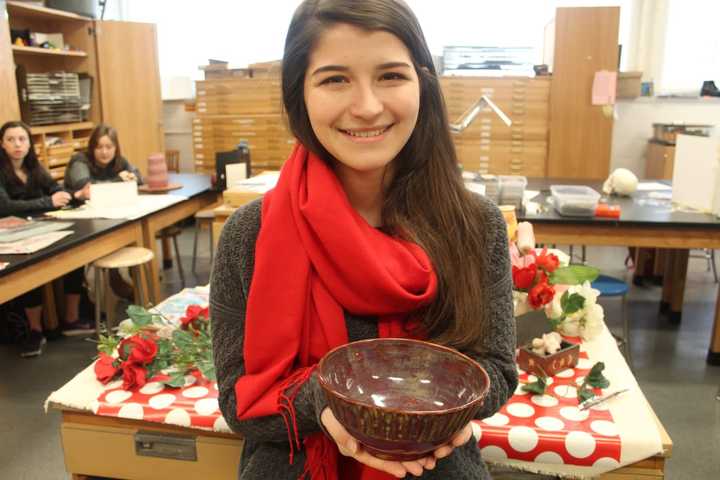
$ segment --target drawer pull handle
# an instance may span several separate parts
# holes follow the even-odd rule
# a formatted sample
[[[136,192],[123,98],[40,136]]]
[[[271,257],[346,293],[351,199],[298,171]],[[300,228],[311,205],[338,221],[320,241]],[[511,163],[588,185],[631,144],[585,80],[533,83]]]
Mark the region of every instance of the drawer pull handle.
[[[197,456],[196,441],[195,437],[188,438],[188,437],[163,433],[150,432],[141,430],[135,433],[134,438],[136,455],[162,458],[176,460],[193,461],[197,461]]]

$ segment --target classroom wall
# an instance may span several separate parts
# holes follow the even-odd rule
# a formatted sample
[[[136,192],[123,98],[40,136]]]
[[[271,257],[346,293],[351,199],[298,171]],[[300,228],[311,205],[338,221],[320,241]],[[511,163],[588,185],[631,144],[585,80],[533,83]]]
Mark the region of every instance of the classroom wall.
[[[621,167],[629,169],[642,178],[645,171],[645,153],[647,142],[652,136],[652,123],[677,123],[710,124],[715,125],[714,135],[720,138],[720,99],[677,99],[640,98],[632,100],[619,100],[616,106],[616,118],[614,124],[611,157],[611,171]]]
[[[192,173],[194,169],[192,154],[192,121],[194,117],[194,112],[186,112],[184,106],[185,100],[163,100],[163,121],[165,141],[165,147],[167,150],[174,149],[180,151],[180,168],[181,172]]]

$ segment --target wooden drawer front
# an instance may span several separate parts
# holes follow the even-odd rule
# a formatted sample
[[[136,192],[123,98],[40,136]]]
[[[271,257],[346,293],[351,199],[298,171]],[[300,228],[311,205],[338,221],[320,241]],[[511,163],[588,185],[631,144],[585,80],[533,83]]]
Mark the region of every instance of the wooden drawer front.
[[[662,179],[671,180],[673,175],[675,150],[675,146],[671,145],[665,145],[653,142],[648,142],[646,156],[646,161],[645,178],[650,179]]]
[[[497,106],[514,122],[522,120],[527,123],[530,122],[547,125],[549,117],[549,103],[545,102],[497,102]],[[456,120],[470,108],[474,102],[474,101],[448,103],[447,107],[448,111],[448,116],[451,122]],[[480,113],[474,122],[476,123],[484,118],[497,118],[497,116],[491,108],[486,106]]]
[[[537,141],[539,142],[495,142],[491,144],[476,142],[457,142],[456,146],[458,158],[466,171],[477,171],[481,173],[520,175],[546,177],[547,142]]]
[[[136,453],[135,439],[138,429],[129,427],[114,427],[63,422],[61,431],[66,467],[69,472],[76,474],[90,475],[132,480],[153,480],[161,478],[171,478],[175,480],[194,480],[200,478],[236,478],[239,460],[242,452],[243,443],[241,439],[207,436],[200,431],[181,435],[185,438],[194,439],[196,456],[196,460],[181,460],[140,455]],[[149,430],[155,434],[169,435],[161,430]]]
[[[507,127],[503,122],[501,125],[490,123],[483,123],[476,121],[467,128],[463,133],[458,135],[457,138],[472,140],[488,139],[510,141],[525,141],[529,140],[542,141],[546,141],[548,136],[548,129],[547,125],[537,124],[531,121],[527,126],[522,123],[513,123],[512,127]]]

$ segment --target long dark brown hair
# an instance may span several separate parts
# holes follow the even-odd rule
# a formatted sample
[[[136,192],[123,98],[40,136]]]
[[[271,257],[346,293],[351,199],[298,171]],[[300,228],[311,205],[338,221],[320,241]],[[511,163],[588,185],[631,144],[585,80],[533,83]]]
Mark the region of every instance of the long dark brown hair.
[[[32,179],[39,183],[41,177],[43,168],[38,159],[35,151],[34,144],[29,126],[21,121],[8,121],[0,127],[0,142],[3,138],[7,130],[13,128],[22,128],[26,132],[29,142],[29,149],[23,161],[23,167],[28,175],[28,179]],[[22,186],[22,182],[15,172],[12,162],[4,148],[0,148],[0,166],[4,174],[8,180]]]
[[[304,78],[315,42],[325,29],[338,23],[345,23],[367,30],[380,30],[393,34],[402,41],[410,53],[420,82],[420,107],[416,126],[408,141],[394,160],[394,176],[384,192],[382,219],[384,229],[422,245],[432,260],[438,277],[438,294],[435,301],[420,312],[425,329],[433,341],[457,348],[477,348],[488,326],[484,313],[487,307],[479,302],[483,288],[483,256],[487,234],[483,231],[481,207],[463,185],[449,128],[445,104],[431,56],[419,23],[407,5],[398,0],[306,0],[296,10],[287,34],[282,67],[282,94],[290,129],[301,143],[330,163],[332,158],[313,132],[304,100]]]
[[[88,143],[87,156],[89,161],[91,172],[96,175],[105,167],[99,164],[95,158],[94,152],[100,139],[104,136],[108,136],[116,149],[115,155],[113,159],[110,163],[112,169],[117,175],[122,169],[122,165],[118,160],[121,155],[120,145],[116,129],[106,124],[102,123],[97,125],[92,132]]]

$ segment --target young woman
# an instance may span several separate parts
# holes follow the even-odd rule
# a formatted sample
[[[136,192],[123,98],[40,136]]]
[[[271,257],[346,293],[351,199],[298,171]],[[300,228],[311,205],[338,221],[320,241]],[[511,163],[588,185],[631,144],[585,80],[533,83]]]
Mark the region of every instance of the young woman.
[[[464,190],[450,133],[446,111],[432,59],[418,22],[407,6],[398,0],[307,0],[298,7],[288,30],[282,69],[283,98],[290,127],[299,142],[283,168],[277,187],[260,200],[238,210],[228,221],[221,236],[212,275],[210,299],[214,350],[221,409],[229,426],[246,438],[239,472],[242,479],[295,479],[306,473],[312,478],[373,479],[403,477],[408,473],[428,479],[469,479],[490,478],[468,424],[451,442],[417,462],[390,462],[372,456],[336,421],[321,392],[313,368],[327,351],[346,342],[376,337],[413,336],[455,348],[479,361],[490,375],[490,391],[478,418],[490,417],[516,390],[515,340],[508,245],[503,217],[493,203]]]
[[[80,199],[85,200],[89,199],[90,184],[95,183],[127,181],[136,181],[140,186],[143,181],[138,170],[130,164],[126,158],[122,156],[117,131],[112,127],[105,124],[100,124],[92,131],[88,144],[87,153],[78,152],[72,158],[66,169],[64,181],[65,187]]]
[[[35,152],[29,127],[24,122],[6,122],[0,129],[0,137],[2,144],[0,151],[0,217],[15,215],[25,217],[66,206],[72,199],[71,195],[62,189],[52,178],[47,170],[40,165]],[[23,295],[19,298],[29,322],[29,334],[22,347],[22,356],[28,357],[40,355],[46,342],[42,328],[42,290],[38,288]],[[94,330],[88,321],[79,321],[78,314],[84,269],[80,268],[66,275],[63,280],[66,297],[66,311],[64,332],[68,334],[85,333]]]

